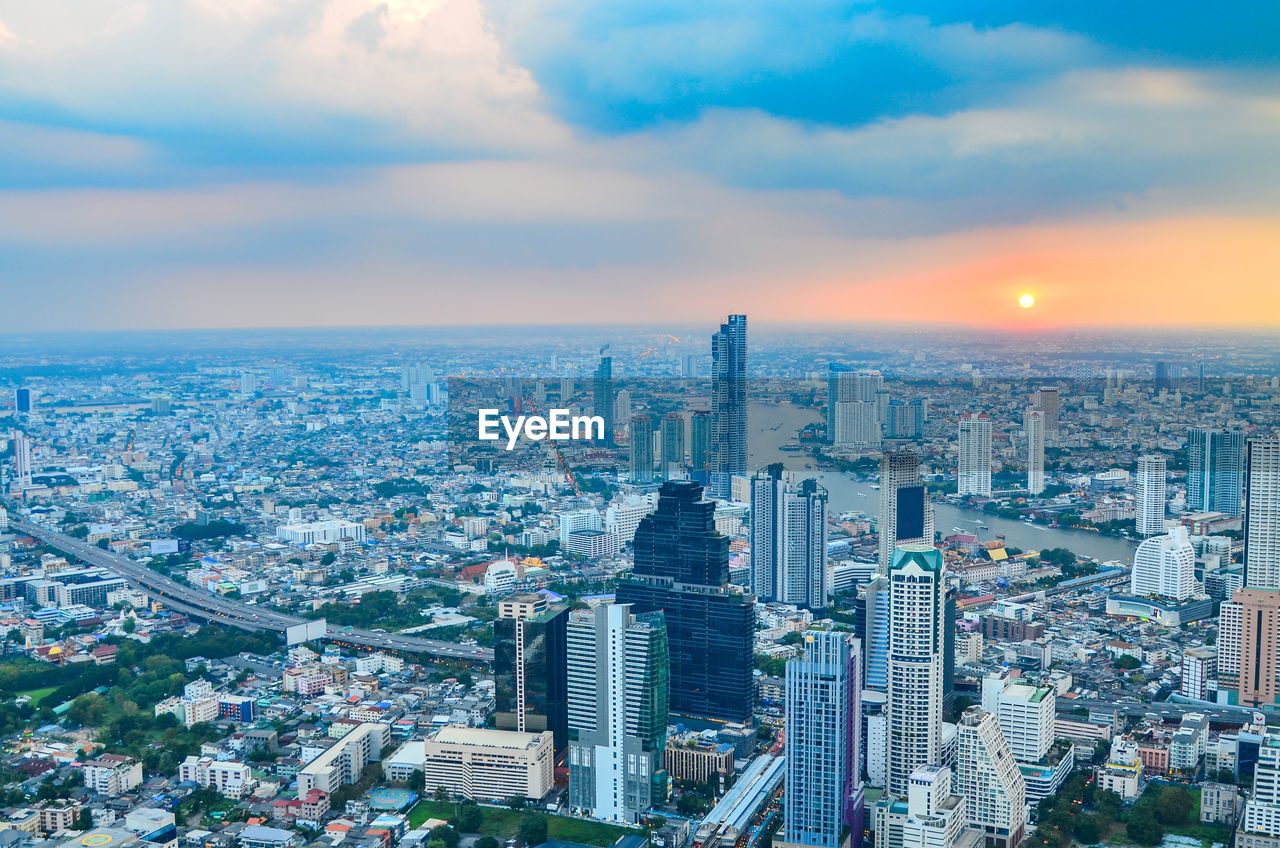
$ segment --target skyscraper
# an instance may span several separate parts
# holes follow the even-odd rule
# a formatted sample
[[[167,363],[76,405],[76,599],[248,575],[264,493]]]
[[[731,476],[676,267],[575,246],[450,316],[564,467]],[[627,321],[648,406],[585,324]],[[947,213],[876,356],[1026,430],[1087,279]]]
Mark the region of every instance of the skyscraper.
[[[1180,363],[1161,361],[1156,361],[1154,369],[1154,389],[1157,393],[1162,390],[1171,392],[1181,389],[1182,367]]]
[[[1243,433],[1238,430],[1224,430],[1212,428],[1192,428],[1188,435],[1187,509],[1220,512],[1233,517],[1241,516],[1241,494],[1243,489],[1245,449]]]
[[[955,775],[955,791],[966,798],[966,818],[970,825],[983,828],[989,844],[1002,848],[1017,848],[1025,834],[1025,782],[995,716],[975,705],[964,712],[957,726],[957,749]]]
[[[829,442],[835,444],[836,423],[835,423],[837,404],[857,401],[857,392],[855,376],[854,372],[844,365],[839,363],[830,363],[827,380],[828,393],[826,408],[827,438]]]
[[[745,315],[731,315],[712,338],[712,418],[709,445],[709,458],[711,495],[722,499],[730,497],[731,477],[746,474],[747,441],[747,320]]]
[[[661,450],[660,477],[664,480],[680,479],[684,476],[683,469],[685,457],[685,429],[684,418],[680,413],[672,412],[663,417],[661,425]]]
[[[810,478],[795,486],[779,462],[760,471],[752,479],[751,539],[751,589],[760,600],[781,602],[815,609],[824,609],[828,604],[826,507],[827,491]]]
[[[253,396],[258,391],[258,381],[255,373],[248,371],[242,371],[240,375],[239,386],[241,396],[245,398]]]
[[[532,733],[551,730],[555,740],[556,760],[563,761],[567,747],[567,662],[566,629],[569,611],[563,606],[548,606],[545,595],[517,595],[506,597],[500,604],[500,616],[494,623],[495,724],[498,729]]]
[[[15,483],[20,487],[28,487],[32,485],[32,477],[33,471],[32,462],[31,439],[23,432],[15,429],[12,433],[14,456]]]
[[[711,424],[712,416],[710,412],[705,410],[695,410],[690,417],[690,467],[696,480],[700,474],[704,483],[708,468]]]
[[[715,530],[715,502],[703,498],[703,488],[689,481],[670,481],[661,486],[656,509],[640,521],[632,541],[635,565],[631,577],[621,580],[616,591],[617,602],[629,604],[636,614],[663,610],[671,661],[671,712],[681,715],[736,722],[749,721],[755,702],[753,639],[755,616],[755,598],[728,583],[729,539]]]
[[[841,401],[834,404],[834,427],[832,444],[839,447],[878,448],[882,441],[882,433],[878,408],[874,401]]]
[[[968,414],[962,417],[959,422],[957,492],[960,496],[969,495],[990,497],[992,493],[991,474],[992,442],[992,424],[987,415]]]
[[[19,413],[30,413],[32,410],[32,394],[30,388],[20,387],[15,390],[15,411]]]
[[[1045,412],[1037,407],[1029,407],[1024,416],[1024,428],[1026,436],[1028,453],[1027,464],[1027,487],[1030,494],[1039,496],[1045,489],[1045,468],[1044,463],[1046,431]]]
[[[878,524],[879,540],[879,561],[881,569],[888,568],[895,547],[902,544],[934,544],[934,516],[920,472],[920,457],[913,451],[904,449],[885,453],[881,466],[880,515]]]
[[[944,570],[941,553],[930,545],[908,545],[895,549],[888,573],[890,638],[887,711],[890,743],[887,768],[887,793],[905,797],[911,774],[918,766],[940,762],[943,697],[943,669],[945,606]]]
[[[1136,517],[1136,530],[1139,535],[1146,536],[1162,534],[1165,528],[1166,496],[1166,459],[1160,455],[1142,455],[1138,460],[1136,480],[1137,488]]]
[[[856,847],[863,831],[863,793],[860,771],[859,725],[861,713],[858,661],[860,645],[841,632],[806,631],[803,635],[803,655],[788,661],[786,668],[786,758],[783,832],[774,843],[781,848],[838,848],[843,826],[848,825]]]
[[[661,612],[634,615],[626,604],[612,604],[571,612],[567,623],[569,763],[569,806],[593,817],[609,821],[635,823],[643,811],[665,799],[666,773],[663,767],[669,696],[669,663],[665,622]]]
[[[1235,702],[1241,706],[1255,708],[1275,706],[1280,700],[1280,628],[1280,590],[1246,588],[1236,590],[1231,600],[1222,603],[1219,621],[1219,689],[1235,689]]]
[[[1246,505],[1244,520],[1244,547],[1245,587],[1280,589],[1280,438],[1273,437],[1247,440]]]
[[[1198,588],[1195,576],[1196,552],[1190,541],[1186,526],[1178,525],[1169,533],[1148,538],[1139,545],[1134,555],[1131,577],[1131,592],[1138,597],[1158,596],[1169,600],[1182,601],[1196,594]]]
[[[1045,428],[1046,434],[1056,434],[1059,428],[1060,408],[1060,395],[1058,386],[1041,386],[1036,394],[1035,405],[1045,412]]]
[[[614,445],[614,433],[616,424],[612,367],[612,357],[604,355],[609,346],[605,346],[601,351],[601,355],[593,379],[593,413],[604,420],[604,445]]]
[[[889,583],[886,576],[880,575],[871,580],[861,592],[861,599],[863,614],[863,627],[861,632],[865,653],[864,676],[864,688],[882,693],[888,692],[888,670],[890,641],[889,602]]]
[[[646,414],[639,414],[632,417],[630,424],[630,449],[629,476],[631,483],[646,484],[653,482],[654,474],[654,452],[652,418]]]

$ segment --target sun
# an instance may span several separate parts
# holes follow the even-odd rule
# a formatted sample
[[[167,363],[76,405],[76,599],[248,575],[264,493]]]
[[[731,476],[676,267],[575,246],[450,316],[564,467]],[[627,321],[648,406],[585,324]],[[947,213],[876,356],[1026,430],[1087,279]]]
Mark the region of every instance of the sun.
[[[1021,308],[1026,309],[1032,308],[1035,304],[1035,299],[1033,295],[1029,293],[1025,293],[1018,298],[1018,302]]]

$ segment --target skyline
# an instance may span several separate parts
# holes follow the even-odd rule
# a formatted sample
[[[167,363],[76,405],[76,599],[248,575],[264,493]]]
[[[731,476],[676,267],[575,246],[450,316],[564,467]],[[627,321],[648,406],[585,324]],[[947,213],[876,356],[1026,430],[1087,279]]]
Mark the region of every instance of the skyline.
[[[10,329],[50,330],[657,322],[678,311],[685,324],[743,311],[762,323],[828,321],[972,326],[1033,332],[1081,327],[1274,327],[1279,323],[1280,179],[1272,154],[1280,140],[1280,64],[1265,35],[1280,26],[1280,10],[1259,2],[1223,12],[1195,6],[1077,4],[1052,10],[986,2],[962,11],[943,3],[657,5],[554,2],[531,7],[502,0],[339,0],[143,2],[82,10],[75,2],[0,3],[0,285]]]

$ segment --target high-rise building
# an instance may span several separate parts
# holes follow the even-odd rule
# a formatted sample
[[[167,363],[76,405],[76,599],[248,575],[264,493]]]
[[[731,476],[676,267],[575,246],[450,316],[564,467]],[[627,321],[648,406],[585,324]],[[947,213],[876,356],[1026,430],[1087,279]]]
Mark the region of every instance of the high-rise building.
[[[634,824],[645,810],[664,800],[667,777],[663,767],[669,699],[669,663],[665,622],[661,611],[634,616],[626,604],[612,604],[571,612],[567,623],[569,763],[569,805],[593,818]]]
[[[941,553],[930,545],[909,545],[896,548],[887,576],[889,587],[889,629],[890,639],[887,710],[890,744],[887,768],[887,793],[905,797],[912,772],[919,766],[941,762],[942,750],[943,671],[945,602],[944,571]]]
[[[1052,435],[1057,433],[1059,429],[1060,407],[1060,395],[1058,386],[1042,386],[1037,391],[1034,405],[1043,410],[1045,414],[1044,421],[1046,434]]]
[[[1165,529],[1166,497],[1166,459],[1160,455],[1142,455],[1138,460],[1136,479],[1137,495],[1135,507],[1136,517],[1136,529],[1139,535],[1150,536],[1163,533]]]
[[[918,439],[924,436],[928,405],[924,399],[916,398],[904,403],[898,400],[891,400],[888,405],[885,426],[886,434],[892,439]]]
[[[1157,393],[1162,390],[1172,392],[1180,389],[1182,377],[1182,367],[1180,363],[1161,361],[1156,361],[1154,369],[1154,389]]]
[[[849,826],[855,846],[859,844],[863,828],[863,792],[860,769],[859,727],[861,712],[858,660],[861,652],[857,641],[840,632],[807,631],[803,635],[803,655],[787,661],[785,713],[786,761],[783,830],[774,843],[781,848],[840,848],[842,828]]]
[[[1055,738],[1056,690],[1047,686],[1036,686],[1012,683],[1006,674],[993,673],[984,678],[982,708],[995,716],[1002,734],[1007,742],[1015,760],[1029,764],[1041,762],[1047,755]]]
[[[709,451],[712,414],[705,410],[695,410],[690,417],[690,467],[695,477],[700,474],[705,479],[706,473],[709,467]]]
[[[1179,693],[1185,697],[1197,700],[1205,700],[1211,697],[1210,681],[1218,681],[1218,662],[1219,649],[1215,646],[1188,647],[1183,651],[1181,667],[1181,679]]]
[[[836,413],[837,405],[841,403],[848,403],[857,400],[856,374],[845,365],[838,363],[830,363],[827,380],[828,392],[826,410],[827,437],[829,442],[835,444],[836,424]]]
[[[972,826],[983,828],[988,845],[1003,848],[1016,848],[1022,841],[1025,834],[1025,783],[1014,756],[995,715],[975,706],[965,711],[958,722],[955,785],[956,793],[965,797],[966,821]]]
[[[957,488],[957,493],[962,496],[967,495],[990,497],[992,493],[991,472],[992,446],[992,424],[987,415],[968,414],[962,417],[959,422]]]
[[[1242,431],[1211,428],[1192,428],[1188,435],[1187,508],[1191,510],[1221,512],[1232,517],[1241,516],[1241,497],[1244,481],[1245,442]]]
[[[1024,417],[1024,428],[1027,444],[1027,487],[1030,494],[1039,495],[1045,491],[1045,458],[1046,421],[1044,411],[1036,406],[1026,409]]]
[[[30,388],[20,387],[15,390],[15,404],[14,408],[17,413],[30,413],[33,408],[33,397]]]
[[[1246,505],[1244,517],[1244,565],[1246,587],[1280,589],[1280,438],[1249,439],[1247,444]]]
[[[747,446],[747,320],[745,315],[731,315],[712,338],[712,418],[709,445],[709,460],[711,493],[715,498],[727,499],[730,495],[732,476],[746,474]]]
[[[239,386],[241,397],[250,397],[256,393],[258,389],[258,381],[255,373],[248,371],[242,371],[240,375]]]
[[[20,487],[28,487],[32,485],[32,473],[33,475],[31,440],[23,431],[13,430],[12,436],[14,459],[15,483]]]
[[[685,427],[684,418],[680,413],[672,412],[664,416],[661,423],[661,452],[660,477],[664,480],[680,479],[684,476],[683,469],[685,458]]]
[[[881,465],[880,512],[878,525],[879,541],[879,561],[881,569],[888,568],[895,547],[904,544],[934,544],[934,515],[920,471],[920,457],[913,451],[904,449],[885,453]]]
[[[769,466],[753,476],[751,487],[751,589],[760,600],[781,602],[816,609],[824,609],[828,603],[827,567],[826,490],[810,478],[795,486],[779,462]]]
[[[927,764],[917,767],[909,777],[909,788],[904,796],[885,794],[877,801],[874,809],[876,844],[882,848],[981,848],[985,840],[982,829],[967,825],[967,799],[953,790],[952,771],[947,765]]]
[[[568,611],[564,606],[548,606],[545,595],[517,595],[506,597],[500,604],[500,616],[494,623],[495,726],[499,729],[531,733],[552,731],[557,761],[563,761],[567,747],[567,664],[566,630]]]
[[[631,392],[625,388],[617,391],[615,395],[614,410],[614,422],[628,422],[633,418]]]
[[[860,593],[859,604],[863,618],[861,632],[865,654],[863,685],[865,689],[887,694],[890,638],[889,603],[889,585],[887,577],[881,575],[872,579]]]
[[[702,498],[703,488],[689,481],[670,481],[661,486],[656,509],[640,521],[633,538],[634,568],[631,577],[621,580],[616,591],[617,602],[629,604],[635,614],[664,611],[671,672],[670,708],[673,713],[710,719],[739,722],[750,720],[755,700],[753,640],[755,617],[755,598],[728,583],[729,540],[715,529],[716,502]]]
[[[1235,592],[1231,600],[1222,603],[1219,620],[1219,689],[1235,689],[1237,703],[1242,706],[1257,708],[1273,706],[1280,701],[1280,610],[1280,590],[1245,587]]]
[[[1170,533],[1148,538],[1139,545],[1135,553],[1131,573],[1131,592],[1138,597],[1157,596],[1168,600],[1183,601],[1197,594],[1198,586],[1195,577],[1195,565],[1196,553],[1185,526],[1179,525],[1172,529]]]
[[[602,351],[593,379],[593,413],[604,420],[604,444],[611,446],[614,442],[614,434],[616,423],[615,415],[614,388],[612,372],[612,357],[603,355],[607,345]]]
[[[641,484],[653,483],[654,475],[654,434],[651,417],[646,414],[632,416],[630,423],[630,446],[629,477],[631,482]]]

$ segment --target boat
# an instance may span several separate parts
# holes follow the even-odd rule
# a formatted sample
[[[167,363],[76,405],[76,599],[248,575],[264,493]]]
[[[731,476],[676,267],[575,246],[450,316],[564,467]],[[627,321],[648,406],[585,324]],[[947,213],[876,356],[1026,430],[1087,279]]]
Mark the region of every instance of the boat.
[[[980,530],[990,530],[989,526],[985,525],[986,524],[979,523],[976,527]]]
[[[874,483],[869,487],[873,490],[878,490],[881,488],[880,484],[874,484]]]
[[[867,497],[866,493],[864,492],[857,492],[857,495],[861,497]]]

